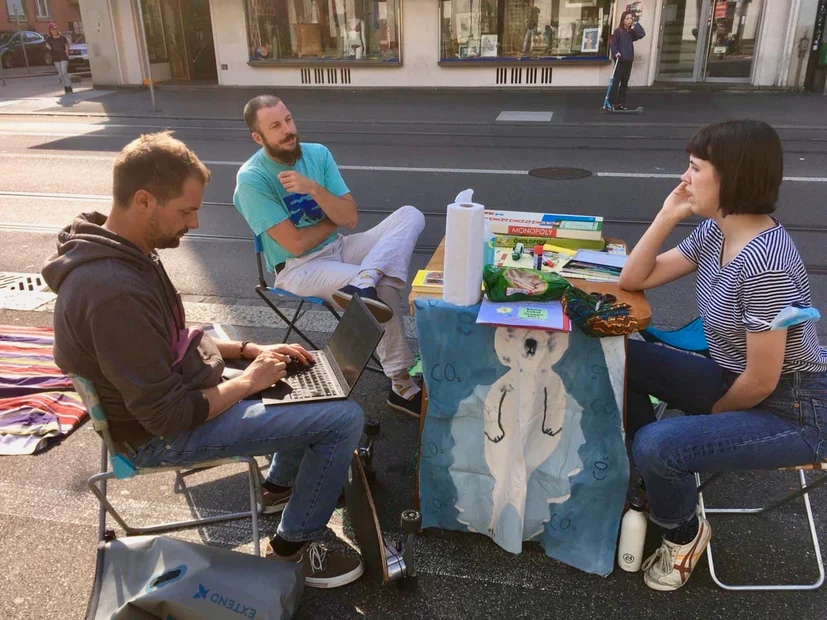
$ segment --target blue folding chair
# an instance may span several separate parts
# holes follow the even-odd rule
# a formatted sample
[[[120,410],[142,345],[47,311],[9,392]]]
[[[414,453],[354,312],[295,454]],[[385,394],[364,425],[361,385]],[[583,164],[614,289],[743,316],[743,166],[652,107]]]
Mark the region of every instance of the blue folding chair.
[[[651,327],[641,331],[640,334],[646,342],[664,344],[672,348],[709,357],[709,351],[703,329],[702,319],[698,317],[686,325],[675,330],[663,330]]]
[[[301,317],[305,303],[320,305],[326,309],[335,317],[337,322],[342,318],[339,312],[327,301],[318,297],[297,295],[287,290],[268,285],[265,276],[265,266],[268,273],[274,273],[274,267],[266,262],[263,244],[260,235],[255,235],[254,240],[254,245],[256,256],[258,280],[255,290],[259,296],[277,315],[287,326],[282,342],[286,343],[293,331],[308,344],[311,349],[318,350],[322,348],[315,344],[296,324]],[[270,295],[277,295],[298,303],[297,308],[290,319],[270,299]],[[373,353],[371,357],[375,365],[368,365],[366,369],[382,374],[381,364]]]
[[[258,516],[263,503],[257,461],[252,457],[244,456],[216,459],[186,466],[137,467],[131,462],[129,454],[113,438],[109,430],[108,423],[94,384],[89,380],[77,375],[68,375],[92,419],[94,429],[102,439],[100,472],[88,478],[88,486],[100,503],[99,522],[99,540],[103,540],[106,528],[106,512],[110,514],[128,535],[149,534],[212,524],[243,518],[251,517],[253,546],[256,555],[260,556]],[[107,481],[111,479],[121,480],[141,475],[168,472],[176,472],[178,476],[177,483],[182,483],[181,476],[191,471],[244,462],[248,466],[250,485],[249,495],[250,511],[222,514],[214,516],[141,527],[128,525],[107,498]]]
[[[787,584],[753,584],[733,585],[722,582],[716,573],[712,551],[712,544],[707,545],[707,555],[711,578],[719,587],[729,590],[811,590],[820,588],[825,579],[825,570],[809,497],[811,491],[827,482],[827,460],[823,462],[780,468],[779,471],[798,472],[800,488],[774,502],[760,508],[710,508],[705,505],[702,491],[722,473],[714,473],[702,483],[699,473],[695,474],[701,514],[705,519],[707,514],[739,514],[760,515],[785,505],[797,498],[803,497],[809,530],[818,571],[818,578],[811,583]],[[704,335],[702,321],[699,317],[683,327],[672,331],[649,328],[640,332],[642,337],[648,342],[664,344],[673,348],[710,357],[707,342]],[[808,484],[804,471],[823,471],[825,474]],[[668,404],[661,402],[656,409],[656,417],[660,419]]]

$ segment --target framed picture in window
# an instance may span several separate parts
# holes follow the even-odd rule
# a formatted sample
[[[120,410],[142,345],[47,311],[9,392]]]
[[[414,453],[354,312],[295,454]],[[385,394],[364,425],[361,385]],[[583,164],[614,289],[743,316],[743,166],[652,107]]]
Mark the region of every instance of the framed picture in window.
[[[497,57],[498,53],[498,34],[483,34],[481,37],[481,44],[480,57]]]
[[[468,54],[467,52],[468,57],[480,57],[480,39],[469,39],[468,42]]]
[[[581,44],[581,52],[586,53],[594,53],[598,52],[599,46],[599,28],[595,27],[596,28],[585,28],[583,31],[583,36]]]
[[[468,56],[469,48],[467,43],[466,43],[459,45],[459,57],[462,58],[468,58]]]

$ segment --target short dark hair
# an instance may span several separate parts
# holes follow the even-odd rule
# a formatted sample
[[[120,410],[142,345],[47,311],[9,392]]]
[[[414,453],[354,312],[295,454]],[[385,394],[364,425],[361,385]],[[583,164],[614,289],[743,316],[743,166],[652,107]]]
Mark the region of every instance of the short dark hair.
[[[184,182],[191,177],[195,177],[206,185],[210,180],[211,175],[209,170],[185,144],[171,135],[172,131],[167,131],[142,135],[125,146],[116,159],[113,168],[113,197],[115,206],[128,207],[136,192],[143,189],[151,193],[162,204],[182,194]]]
[[[259,95],[250,100],[245,106],[243,114],[245,122],[251,132],[259,132],[257,114],[260,109],[275,107],[281,103],[281,99],[273,95]]]
[[[783,154],[780,138],[774,129],[765,122],[754,120],[733,120],[708,125],[697,132],[690,140],[686,148],[687,153],[712,164],[720,182],[719,204],[723,215],[742,214],[768,214],[774,212],[783,176]]]

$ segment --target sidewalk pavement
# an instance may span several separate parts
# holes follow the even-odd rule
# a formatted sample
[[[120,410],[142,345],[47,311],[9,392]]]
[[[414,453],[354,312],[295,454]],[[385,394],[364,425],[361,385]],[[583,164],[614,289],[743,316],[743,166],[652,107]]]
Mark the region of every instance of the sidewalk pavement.
[[[45,106],[33,112],[46,115],[235,121],[240,123],[244,103],[257,94],[268,93],[282,97],[304,122],[425,125],[492,125],[501,111],[548,111],[553,113],[550,123],[529,123],[533,125],[606,125],[692,127],[728,118],[755,118],[786,128],[823,128],[827,110],[827,97],[819,94],[737,89],[660,88],[630,90],[629,106],[644,106],[644,115],[619,115],[602,113],[601,108],[604,92],[600,89],[527,91],[523,90],[431,90],[417,89],[361,90],[300,88],[233,88],[229,87],[162,85],[156,88],[157,111],[153,113],[148,88],[123,88],[105,91],[67,106]],[[15,107],[6,106],[1,112],[6,115],[16,113]]]
[[[27,67],[2,68],[2,77],[7,80],[19,78],[25,78],[36,77],[44,75],[57,75],[57,71],[53,64],[48,65],[30,65],[27,69]]]

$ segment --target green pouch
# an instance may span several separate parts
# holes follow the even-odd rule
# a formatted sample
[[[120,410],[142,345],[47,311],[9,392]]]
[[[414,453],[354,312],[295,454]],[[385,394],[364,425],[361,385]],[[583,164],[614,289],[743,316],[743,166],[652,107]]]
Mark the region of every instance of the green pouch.
[[[556,273],[516,267],[495,267],[491,265],[485,265],[483,272],[483,279],[488,299],[493,302],[520,301],[548,301],[561,299],[564,293],[571,285],[566,279]]]

